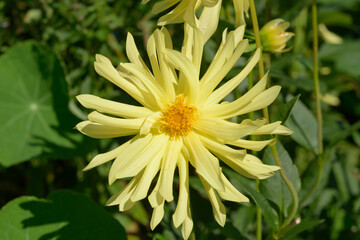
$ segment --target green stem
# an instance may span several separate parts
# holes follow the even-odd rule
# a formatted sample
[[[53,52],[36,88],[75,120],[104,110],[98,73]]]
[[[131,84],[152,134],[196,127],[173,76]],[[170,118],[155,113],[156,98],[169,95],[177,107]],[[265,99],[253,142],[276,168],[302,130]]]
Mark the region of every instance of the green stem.
[[[280,168],[280,174],[283,180],[287,186],[290,192],[293,199],[293,202],[291,210],[289,214],[279,229],[285,229],[296,215],[299,203],[297,193],[292,183],[288,177],[283,167],[277,152],[276,143],[270,146],[271,148],[272,154],[274,158],[276,163]],[[249,0],[251,17],[253,25],[253,28],[255,36],[256,46],[261,49],[261,44],[259,28],[254,1],[255,0]],[[264,75],[264,65],[262,57],[262,52],[260,52],[260,59],[258,64],[259,70],[259,75],[261,79]],[[269,122],[269,113],[266,107],[263,111],[264,116]]]
[[[260,49],[261,49],[261,43],[259,26],[257,17],[255,5],[254,0],[249,0],[251,17],[252,22],[253,26],[253,31],[254,31],[256,47]],[[262,51],[260,51],[260,56],[258,64],[259,74],[260,80],[264,75],[264,65]],[[268,120],[266,121],[270,122],[268,110],[268,108],[264,108],[263,111],[263,116]]]
[[[256,208],[256,240],[261,240],[262,238],[262,215],[261,210],[257,205]],[[251,71],[248,76],[248,90],[250,90],[253,86],[253,71]],[[260,191],[259,186],[260,182],[259,180],[256,180],[256,188],[259,193]],[[249,119],[254,120],[254,112],[250,112],[249,115]],[[256,140],[256,136],[255,135],[251,135],[250,137],[252,141],[254,141]],[[254,150],[251,154],[256,155],[256,153]]]
[[[257,205],[256,210],[256,227],[257,225],[256,232],[256,240],[261,240],[262,238],[262,215],[261,210]],[[260,187],[259,189],[260,182],[257,178],[256,183],[256,189],[259,193],[260,191]]]
[[[322,121],[321,100],[320,101],[321,96],[319,83],[318,64],[318,36],[317,9],[316,0],[312,0],[312,20],[313,42],[313,75],[315,92],[316,104],[317,129],[318,151],[317,157],[318,165],[318,172],[315,184],[312,185],[312,187],[302,201],[301,204],[302,205],[311,197],[317,188],[320,183],[322,177],[324,160],[323,151],[322,125]]]
[[[255,5],[254,0],[249,0],[251,17],[252,23],[253,25],[253,29],[255,37],[256,47],[261,49],[261,43],[259,27],[258,22]],[[263,62],[262,51],[260,51],[260,57],[258,66],[259,72],[259,76],[261,79],[264,75],[264,64]]]

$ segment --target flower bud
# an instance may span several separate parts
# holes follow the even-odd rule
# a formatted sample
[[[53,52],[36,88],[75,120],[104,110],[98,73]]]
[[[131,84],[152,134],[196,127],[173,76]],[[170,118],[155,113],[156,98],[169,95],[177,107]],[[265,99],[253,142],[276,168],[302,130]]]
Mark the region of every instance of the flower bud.
[[[278,18],[270,21],[263,26],[260,31],[260,36],[263,48],[264,51],[268,51],[270,52],[277,53],[286,51],[285,47],[287,42],[290,38],[294,36],[294,33],[290,32],[285,32],[288,28],[290,25],[290,23],[285,21],[282,19]]]

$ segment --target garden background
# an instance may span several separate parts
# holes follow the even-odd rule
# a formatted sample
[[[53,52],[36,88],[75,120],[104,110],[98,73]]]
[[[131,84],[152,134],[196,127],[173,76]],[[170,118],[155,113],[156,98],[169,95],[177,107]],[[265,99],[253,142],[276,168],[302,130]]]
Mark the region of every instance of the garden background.
[[[0,207],[0,239],[16,240],[31,239],[182,239],[179,229],[175,229],[171,221],[171,215],[175,208],[175,202],[166,207],[164,219],[153,232],[148,228],[152,209],[146,201],[139,202],[129,211],[121,213],[114,207],[105,207],[105,203],[110,196],[120,191],[127,181],[123,180],[108,186],[107,175],[110,165],[106,164],[90,171],[81,171],[93,156],[113,149],[128,138],[94,140],[81,134],[73,127],[80,121],[86,119],[87,111],[76,101],[75,96],[87,93],[122,102],[134,103],[128,95],[96,74],[93,65],[96,53],[107,56],[115,66],[120,62],[126,62],[125,43],[127,32],[132,32],[141,54],[145,57],[145,42],[156,27],[158,16],[150,13],[155,0],[143,5],[141,1],[111,0],[86,1],[56,0],[0,1]],[[278,149],[281,160],[299,196],[301,206],[291,227],[281,239],[360,239],[360,120],[360,0],[318,0],[319,54],[319,69],[323,122],[324,160],[319,167],[316,113],[312,69],[312,53],[311,2],[307,0],[255,1],[260,27],[273,18],[282,18],[292,23],[288,31],[296,33],[287,46],[289,50],[280,54],[264,53],[266,68],[270,68],[271,85],[282,85],[282,91],[275,103],[270,106],[270,119],[285,121],[286,126],[294,131],[293,135],[279,138]],[[270,239],[275,236],[280,224],[289,213],[292,202],[290,193],[278,174],[260,182],[260,192],[256,191],[255,182],[229,171],[229,176],[236,187],[251,199],[250,203],[242,204],[226,202],[228,217],[224,228],[220,227],[213,218],[210,204],[198,178],[190,177],[191,201],[196,239],[255,239],[256,221],[256,205],[263,211],[263,239]],[[210,64],[225,28],[234,29],[234,11],[232,1],[224,1],[218,29],[204,49],[204,63]],[[180,25],[169,25],[168,28],[173,37],[175,48],[179,49],[184,35]],[[245,66],[245,60],[241,58],[226,79],[230,79]],[[266,149],[258,155],[266,163],[274,163],[270,149]],[[245,83],[229,96],[231,100],[247,88]],[[322,174],[316,189],[312,191],[320,169]],[[251,20],[247,18],[247,30],[251,33]]]

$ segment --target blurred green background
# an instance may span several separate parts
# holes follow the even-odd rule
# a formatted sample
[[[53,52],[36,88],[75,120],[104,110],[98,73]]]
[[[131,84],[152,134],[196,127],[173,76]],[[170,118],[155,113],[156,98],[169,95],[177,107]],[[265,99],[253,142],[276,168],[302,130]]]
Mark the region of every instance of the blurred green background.
[[[150,231],[151,206],[144,199],[127,212],[119,213],[115,207],[104,207],[106,200],[125,185],[125,179],[108,187],[107,174],[111,164],[106,164],[88,172],[81,171],[96,154],[109,151],[126,140],[125,138],[96,140],[83,136],[73,128],[80,121],[85,119],[88,112],[76,102],[75,95],[89,93],[108,99],[134,103],[127,94],[96,74],[93,67],[96,52],[106,56],[116,65],[126,61],[125,44],[127,31],[132,33],[142,55],[146,60],[146,40],[156,27],[157,16],[151,15],[151,8],[156,0],[142,6],[141,1],[111,0],[86,1],[66,0],[9,0],[0,2],[0,207],[0,239],[126,239],[182,239],[179,230],[174,228],[171,221],[171,216],[175,208],[175,202],[167,204],[164,219],[154,232]],[[284,235],[284,239],[360,239],[360,131],[360,0],[318,0],[320,85],[322,97],[324,143],[326,159],[320,186],[306,202],[302,202],[296,221],[301,223]],[[312,78],[312,41],[310,1],[280,0],[256,1],[260,27],[272,19],[281,17],[292,24],[289,30],[296,34],[288,45],[291,50],[281,54],[265,54],[266,67],[270,68],[271,84],[282,85],[282,92],[270,109],[271,119],[282,119],[282,112],[290,106],[285,104],[296,95],[300,96],[286,125],[295,132],[291,137],[282,137],[279,152],[297,190],[301,201],[315,182],[318,166],[315,160],[317,149],[314,88]],[[261,182],[261,194],[254,192],[255,182],[230,173],[230,177],[238,188],[252,199],[250,204],[226,203],[228,219],[224,228],[219,227],[213,218],[210,205],[198,179],[191,176],[191,201],[196,239],[255,239],[256,204],[269,208],[264,212],[263,231],[264,239],[271,239],[272,234],[286,215],[292,200],[286,189],[278,190],[285,186],[278,176]],[[224,0],[219,27],[211,40],[205,45],[203,65],[208,66],[218,47],[224,28],[233,29],[234,13],[232,1]],[[182,40],[182,25],[172,25],[168,28],[173,37],[175,48],[180,49]],[[241,70],[247,58],[241,58],[225,80]],[[269,149],[262,152],[264,162],[273,162]],[[239,87],[230,98],[242,93],[247,86]],[[248,25],[247,30],[251,32],[251,20],[247,19]]]

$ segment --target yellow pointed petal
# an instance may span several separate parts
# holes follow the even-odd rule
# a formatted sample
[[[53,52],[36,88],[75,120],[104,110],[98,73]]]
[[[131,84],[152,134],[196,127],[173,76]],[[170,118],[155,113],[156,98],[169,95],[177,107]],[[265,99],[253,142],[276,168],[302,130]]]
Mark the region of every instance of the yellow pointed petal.
[[[146,197],[151,184],[153,179],[159,170],[162,156],[163,154],[160,152],[152,159],[146,167],[144,172],[135,189],[130,199],[131,201],[135,202],[145,198]]]
[[[127,73],[127,78],[131,80],[137,87],[142,89],[148,93],[153,98],[154,98],[159,108],[163,108],[164,107],[164,103],[167,103],[165,95],[163,93],[161,85],[157,82],[152,74],[146,71],[141,67],[135,64],[131,63],[121,63],[119,66],[119,70],[123,72],[123,73]]]
[[[162,79],[161,86],[163,86],[163,90],[165,93],[165,95],[169,102],[174,102],[175,98],[175,90],[173,84],[173,82],[177,82],[174,75],[173,76],[173,72],[165,58],[164,54],[165,50],[165,37],[163,31],[157,30],[155,30],[154,34],[157,52],[158,56],[158,60],[161,74],[162,74]]]
[[[145,117],[151,114],[152,112],[151,110],[144,107],[135,106],[117,102],[104,99],[101,98],[93,95],[87,94],[81,94],[76,97],[79,102],[85,107],[90,109],[94,109],[100,112],[106,113],[121,117],[128,118],[136,118]]]
[[[151,129],[151,128],[158,119],[161,118],[162,114],[159,110],[158,112],[154,112],[154,113],[145,118],[140,129],[140,135],[145,135],[149,133]]]
[[[149,71],[139,52],[136,45],[133,37],[131,33],[129,32],[128,31],[126,42],[126,52],[127,56],[130,61],[131,62],[138,65],[142,67],[146,70]]]
[[[270,105],[277,97],[282,87],[278,86],[274,86],[264,91],[257,96],[252,100],[250,104],[249,104],[245,107],[241,109],[232,114],[235,116],[244,114],[262,109]],[[232,117],[231,115],[228,117]]]
[[[204,37],[205,42],[209,41],[208,40],[213,34],[216,31],[218,24],[220,12],[222,0],[219,0],[215,5],[211,7],[209,6],[205,6],[201,14],[199,21],[199,26],[198,26]]]
[[[183,139],[179,139],[175,140],[170,140],[164,153],[163,158],[160,175],[159,176],[160,185],[159,186],[159,190],[160,194],[164,197],[167,202],[169,202],[173,200],[173,179],[175,170],[179,155],[183,145],[182,140]]]
[[[232,122],[216,118],[203,118],[197,120],[194,124],[194,128],[203,134],[212,136],[212,137],[221,139],[222,140],[233,141],[239,139],[244,136],[248,135],[254,132],[259,126],[253,122],[249,120],[245,120],[239,124]]]
[[[149,108],[153,108],[153,106],[149,100],[150,99],[145,99],[140,90],[120,76],[116,69],[113,66],[110,61],[110,60],[105,57],[98,54],[96,56],[97,61],[94,64],[95,69],[97,73],[110,81],[121,88],[122,89],[139,102],[144,106]]]
[[[276,139],[267,140],[261,141],[254,141],[250,140],[238,139],[239,140],[231,141],[227,141],[226,144],[227,144],[239,147],[256,151],[260,151],[266,146],[276,141]]]
[[[111,184],[117,179],[135,176],[137,174],[158,154],[163,152],[165,148],[168,137],[163,135],[151,136],[149,133],[149,135],[135,139],[128,148],[123,151],[122,155],[117,157],[112,166],[109,173],[109,184]]]
[[[201,143],[199,139],[195,133],[190,133],[188,136],[184,137],[184,142],[186,146],[189,156],[186,157],[191,161],[191,163],[195,168],[197,173],[207,180],[211,186],[215,188],[215,189],[224,190],[224,186],[221,177],[221,173],[218,159],[211,154]]]
[[[199,135],[199,137],[204,146],[213,153],[215,153],[224,157],[229,157],[235,159],[241,160],[245,157],[246,153],[246,152],[247,151],[243,150],[234,149],[224,144],[219,142],[214,139],[211,139],[208,137],[203,136]]]
[[[193,227],[193,222],[191,218],[190,217],[186,217],[184,222],[183,222],[181,230],[183,238],[185,239],[183,240],[187,240],[189,237],[192,231]]]
[[[153,6],[152,11],[153,14],[157,14],[171,7],[176,4],[176,3],[180,1],[181,0],[164,0],[159,2],[158,2]]]
[[[154,208],[153,211],[150,223],[151,230],[154,230],[156,227],[161,221],[164,215],[164,200],[160,205]]]
[[[101,139],[106,138],[112,138],[137,134],[140,130],[135,128],[119,127],[115,128],[112,126],[110,126],[98,123],[94,123],[90,121],[82,121],[76,125],[76,129],[78,130],[85,135],[89,136],[89,137]]]
[[[273,176],[275,171],[281,169],[277,166],[267,165],[262,163],[259,159],[252,155],[248,154],[247,154],[244,159],[243,161],[237,161],[234,159],[221,159],[225,162],[236,171],[245,176],[249,178],[260,179],[264,179]]]
[[[145,118],[127,119],[111,117],[107,116],[96,111],[92,111],[88,116],[88,119],[92,122],[102,124],[107,126],[112,127],[115,129],[118,128],[127,129],[131,129],[140,130],[140,128]]]
[[[215,219],[218,223],[220,225],[223,227],[225,225],[226,219],[226,211],[225,207],[222,203],[214,189],[215,188],[212,188],[208,182],[200,176],[199,177],[206,191],[210,201]]]
[[[131,140],[128,141],[120,146],[108,152],[101,154],[96,155],[90,162],[83,170],[83,171],[87,171],[102,164],[114,159],[121,154],[121,152],[129,146]]]
[[[177,163],[179,172],[179,195],[177,204],[176,209],[172,217],[175,228],[178,228],[185,220],[189,206],[189,181],[188,162],[184,159],[183,155],[180,155]]]
[[[237,87],[248,75],[252,70],[259,60],[260,56],[260,51],[261,50],[257,49],[251,59],[242,71],[233,78],[220,87],[210,94],[210,95],[206,100],[204,104],[205,105],[211,105],[219,102],[227,95]],[[262,82],[260,83],[260,81],[259,80],[258,87],[263,86]],[[265,87],[266,85],[266,79],[262,81],[265,82]],[[254,91],[255,90],[251,90],[254,88],[256,89],[254,86],[250,91]]]
[[[219,196],[223,199],[228,201],[239,202],[249,202],[249,199],[238,191],[229,181],[225,176],[226,175],[222,174],[222,178],[225,185],[225,191],[218,191]]]
[[[172,50],[167,50],[166,49],[165,54],[170,63],[177,69],[178,69],[185,75],[185,79],[187,83],[185,90],[184,95],[189,97],[190,99],[190,103],[194,103],[197,99],[199,92],[199,83],[197,75],[197,71],[191,61],[182,54],[180,52]]]

